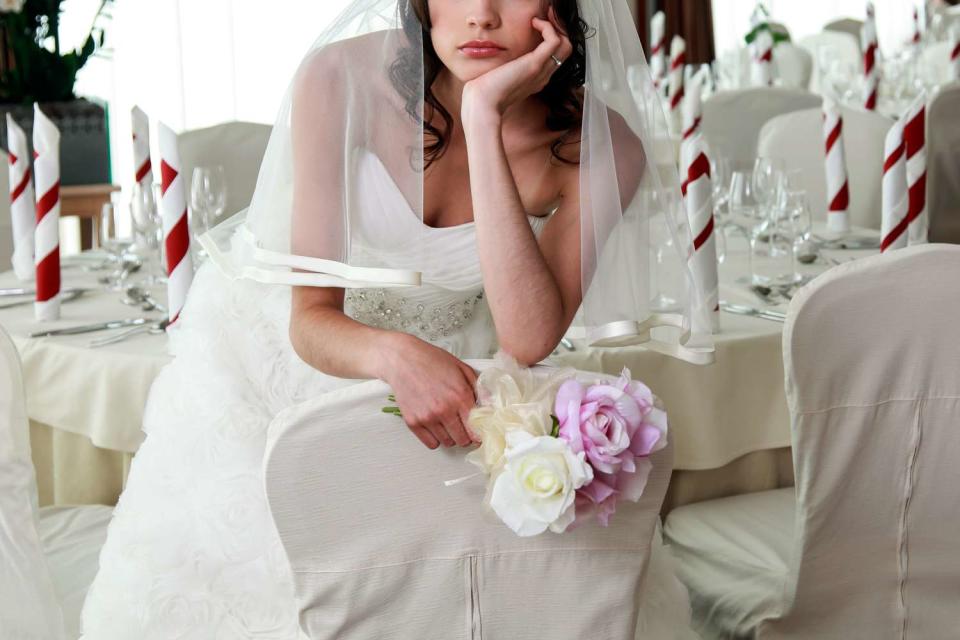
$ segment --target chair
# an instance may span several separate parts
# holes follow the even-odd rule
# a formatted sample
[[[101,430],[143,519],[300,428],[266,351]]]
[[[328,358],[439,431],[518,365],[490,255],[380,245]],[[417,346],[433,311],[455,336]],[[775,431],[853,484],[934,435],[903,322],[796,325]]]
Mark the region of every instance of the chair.
[[[783,86],[796,89],[807,90],[810,86],[813,70],[813,57],[808,51],[790,43],[781,43],[773,49],[774,64],[777,70],[777,75]]]
[[[960,370],[954,345],[960,341],[960,296],[954,295],[960,264],[960,248],[950,245],[921,245],[863,259],[834,268],[800,291],[790,306],[783,339],[787,397],[791,416],[796,488],[749,494],[680,507],[669,514],[664,530],[677,558],[679,573],[690,589],[695,618],[704,637],[751,637],[759,640],[797,638],[944,638],[956,635],[960,582],[960,497],[956,490],[960,477]]]
[[[947,84],[954,81],[953,73],[953,66],[951,60],[951,56],[954,46],[954,42],[939,42],[930,45],[924,48],[922,53],[923,61],[922,69],[928,75],[928,79],[934,84]]]
[[[960,111],[960,83],[953,83],[943,87],[929,104],[927,124],[928,180],[929,241],[960,244],[960,129],[957,125],[957,115]]]
[[[749,170],[753,165],[759,133],[764,124],[777,115],[821,106],[821,97],[801,90],[781,88],[760,87],[717,93],[703,103],[703,133],[713,154],[731,159],[732,170]]]
[[[864,21],[850,18],[843,18],[827,23],[824,27],[824,31],[829,31],[849,34],[855,38],[858,43],[860,42],[861,32],[864,25]]]
[[[206,128],[182,132],[178,137],[178,145],[189,195],[193,169],[198,166],[209,165],[223,165],[226,178],[227,200],[225,214],[229,216],[248,207],[252,199],[262,161],[272,129],[269,125],[244,122],[230,122]]]
[[[652,539],[671,470],[672,451],[669,446],[652,456],[653,470],[640,503],[622,503],[608,529],[589,524],[559,536],[548,532],[528,539],[517,536],[482,507],[486,483],[479,476],[446,488],[444,481],[469,475],[478,470],[465,462],[462,450],[427,451],[397,419],[381,412],[390,388],[380,381],[371,381],[306,402],[276,417],[270,428],[264,467],[268,503],[293,571],[302,628],[312,640],[354,640],[386,637],[443,640],[474,638],[634,638],[674,637],[684,630],[674,628],[668,636],[653,629],[636,629],[638,600],[642,595]],[[599,374],[584,374],[585,379],[596,380]]]
[[[15,346],[0,327],[0,577],[0,638],[17,638],[71,639],[79,637],[80,613],[86,592],[97,570],[99,550],[105,539],[112,508],[101,506],[38,508],[36,487],[30,453],[29,435],[19,358]]]
[[[757,155],[763,157],[782,158],[788,170],[800,170],[801,183],[807,194],[814,220],[826,221],[827,204],[822,111],[817,108],[776,116],[764,125],[758,140]],[[881,188],[885,137],[893,122],[887,118],[876,113],[842,107],[844,122],[844,137],[850,193],[849,217],[853,225],[879,230],[881,226]]]
[[[7,170],[0,170],[0,213],[0,271],[12,269],[11,259],[13,254],[13,236],[9,195],[9,176]]]
[[[811,54],[814,62],[810,90],[816,92],[820,91],[820,78],[823,72],[824,63],[836,64],[852,73],[859,73],[862,68],[862,64],[859,36],[837,31],[825,31],[800,39],[799,46]]]

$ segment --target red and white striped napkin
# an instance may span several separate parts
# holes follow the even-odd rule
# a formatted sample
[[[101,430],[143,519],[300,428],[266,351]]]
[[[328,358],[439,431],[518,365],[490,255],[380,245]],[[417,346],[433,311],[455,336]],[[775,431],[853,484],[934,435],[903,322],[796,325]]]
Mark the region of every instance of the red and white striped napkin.
[[[926,201],[927,158],[926,145],[926,92],[921,92],[904,115],[904,138],[906,161],[906,177],[908,192],[908,244],[912,245],[926,243],[928,236],[928,219]]]
[[[187,209],[185,179],[182,173],[182,166],[175,133],[163,123],[158,123],[158,139],[161,158],[161,194],[160,204],[164,237],[168,283],[168,317],[171,324],[176,322],[184,305],[193,277]]]
[[[707,81],[706,73],[704,70],[700,70],[691,77],[690,81],[686,83],[685,98],[683,108],[683,116],[682,137],[684,140],[690,138],[701,130],[702,116],[702,94]]]
[[[911,39],[911,43],[915,45],[921,44],[922,34],[920,14],[918,8],[914,6],[913,13],[913,31]]]
[[[34,250],[35,238],[36,204],[32,180],[32,172],[26,134],[8,113],[6,117],[8,149],[11,218],[14,249],[12,259],[12,264],[16,277],[22,281],[32,281],[35,276]]]
[[[679,128],[682,106],[685,94],[684,80],[685,80],[684,70],[686,62],[686,44],[683,38],[675,35],[671,43],[668,94],[671,132],[675,133]]]
[[[773,64],[773,51],[774,43],[773,34],[767,29],[758,32],[751,46],[751,85],[756,86],[772,86],[774,81]]]
[[[134,168],[134,180],[144,189],[152,189],[153,179],[150,145],[150,127],[149,118],[143,110],[135,106],[131,110],[132,132],[132,141]]]
[[[861,45],[863,52],[864,91],[863,102],[865,110],[875,111],[877,107],[878,92],[880,81],[880,73],[878,55],[879,50],[876,26],[874,18],[868,16],[861,30]]]
[[[59,221],[61,205],[60,190],[60,132],[40,109],[39,105],[35,105],[33,135],[36,202],[35,253],[36,285],[35,314],[37,321],[50,321],[59,319],[61,279],[59,237]]]
[[[885,143],[882,189],[882,203],[881,252],[907,246],[907,237],[909,202],[906,173],[906,153],[904,139],[904,120],[895,123],[886,136]]]
[[[651,21],[651,34],[650,41],[651,45],[650,56],[650,68],[651,74],[655,87],[659,90],[664,85],[667,75],[666,52],[665,29],[665,15],[663,11],[658,11],[654,15]]]
[[[716,242],[714,229],[713,198],[710,163],[702,133],[697,132],[683,141],[681,146],[682,166],[682,182],[681,189],[692,236],[692,245],[689,249],[689,260],[692,273],[710,321],[710,327],[693,327],[695,332],[710,333],[719,333],[719,284]],[[694,313],[694,323],[704,314]]]
[[[831,96],[823,96],[823,131],[825,143],[825,166],[827,193],[827,217],[828,229],[833,232],[844,233],[850,230],[849,215],[849,186],[843,134],[843,119],[840,107]]]

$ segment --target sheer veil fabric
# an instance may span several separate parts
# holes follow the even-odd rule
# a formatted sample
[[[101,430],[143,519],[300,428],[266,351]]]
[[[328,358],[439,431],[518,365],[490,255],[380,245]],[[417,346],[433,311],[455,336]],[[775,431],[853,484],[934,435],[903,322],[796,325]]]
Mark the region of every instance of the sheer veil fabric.
[[[283,102],[264,159],[251,207],[207,233],[200,241],[227,276],[274,284],[355,288],[417,287],[434,268],[430,251],[409,251],[424,241],[423,208],[423,33],[407,0],[355,0],[319,38],[304,59]],[[680,199],[680,181],[673,158],[657,156],[657,141],[669,137],[666,122],[627,4],[616,0],[579,0],[579,13],[588,26],[580,164],[581,279],[583,302],[572,331],[596,346],[641,345],[702,365],[713,361],[709,316],[687,263],[693,241]],[[406,234],[403,247],[396,246],[396,225],[409,223],[357,206],[361,158],[370,152],[380,160],[419,221],[419,233]],[[298,180],[308,187],[296,191],[305,201],[295,202],[293,184]]]

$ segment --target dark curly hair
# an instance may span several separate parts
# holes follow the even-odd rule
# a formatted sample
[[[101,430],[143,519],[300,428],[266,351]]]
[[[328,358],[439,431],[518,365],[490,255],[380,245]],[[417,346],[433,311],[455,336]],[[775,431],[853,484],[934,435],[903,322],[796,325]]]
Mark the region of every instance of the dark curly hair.
[[[426,116],[438,113],[444,123],[439,127],[430,122],[430,117],[423,117],[424,137],[424,161],[427,168],[444,154],[449,142],[448,136],[453,124],[452,116],[432,92],[432,84],[444,67],[432,44],[428,0],[401,0],[398,4],[402,26],[411,43],[422,41],[423,95],[420,95],[421,52],[412,47],[403,48],[390,70],[391,82],[406,103],[406,110],[418,123],[422,116],[417,110],[422,96]],[[573,47],[572,53],[537,96],[548,108],[546,123],[548,130],[560,133],[551,146],[553,157],[566,164],[577,164],[560,156],[562,146],[578,141],[568,139],[581,125],[583,104],[580,89],[585,84],[586,64],[586,38],[590,36],[589,27],[580,17],[577,7],[577,0],[542,0],[545,4],[552,5],[558,20]]]

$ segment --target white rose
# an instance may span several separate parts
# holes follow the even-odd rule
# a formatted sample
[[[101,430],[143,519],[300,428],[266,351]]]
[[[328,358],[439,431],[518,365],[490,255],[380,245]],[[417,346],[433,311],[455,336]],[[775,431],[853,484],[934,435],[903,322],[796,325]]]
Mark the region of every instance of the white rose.
[[[0,0],[0,13],[20,13],[24,7],[25,0]]]
[[[575,515],[574,503],[576,490],[593,480],[593,470],[586,462],[584,453],[574,454],[565,441],[549,436],[536,437],[524,431],[514,430],[506,434],[505,464],[492,489],[490,503],[499,518],[517,534],[523,537],[538,535],[548,529],[560,534],[573,522]]]

